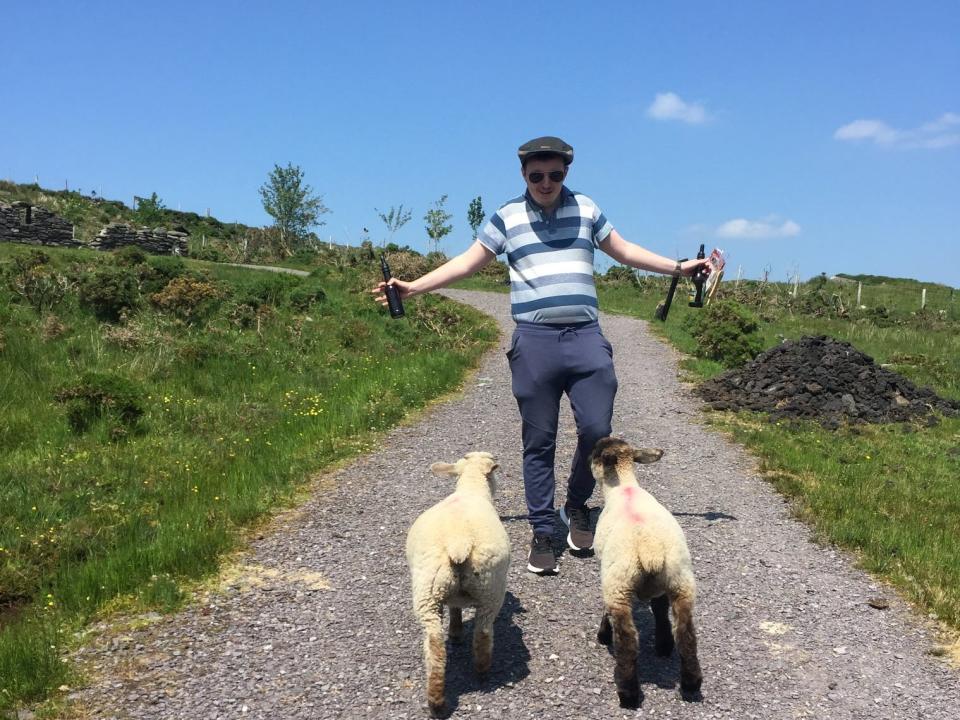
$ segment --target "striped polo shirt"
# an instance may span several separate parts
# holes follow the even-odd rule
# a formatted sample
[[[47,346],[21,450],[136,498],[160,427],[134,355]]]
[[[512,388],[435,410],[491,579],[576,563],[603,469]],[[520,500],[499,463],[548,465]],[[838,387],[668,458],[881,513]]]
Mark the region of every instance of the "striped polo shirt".
[[[512,317],[517,321],[545,324],[570,324],[596,320],[598,316],[598,305],[594,279],[594,251],[613,229],[595,202],[587,196],[563,187],[555,210],[547,214],[527,193],[504,204],[483,227],[477,238],[483,245],[497,255],[506,253],[510,272]]]

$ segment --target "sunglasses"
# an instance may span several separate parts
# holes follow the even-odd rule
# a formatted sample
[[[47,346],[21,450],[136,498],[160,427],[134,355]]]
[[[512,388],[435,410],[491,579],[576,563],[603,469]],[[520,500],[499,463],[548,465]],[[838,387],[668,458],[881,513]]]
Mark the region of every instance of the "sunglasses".
[[[545,176],[545,173],[541,172],[530,172],[527,177],[529,181],[535,184],[542,182]],[[549,178],[553,182],[561,182],[564,178],[564,171],[552,171],[546,174]]]

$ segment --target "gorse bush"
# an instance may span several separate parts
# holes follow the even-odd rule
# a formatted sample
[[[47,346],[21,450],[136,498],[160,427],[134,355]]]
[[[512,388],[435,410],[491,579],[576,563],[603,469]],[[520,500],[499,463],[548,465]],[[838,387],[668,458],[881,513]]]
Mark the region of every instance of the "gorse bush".
[[[64,275],[43,264],[30,267],[16,274],[10,278],[8,285],[15,295],[23,299],[39,313],[44,314],[52,309],[62,302],[71,286],[70,282]]]
[[[80,281],[79,292],[80,303],[91,310],[99,319],[117,323],[123,314],[128,314],[139,307],[141,303],[141,294],[137,275],[129,268],[103,266],[85,274]]]
[[[131,380],[116,374],[93,372],[84,373],[79,382],[61,387],[55,394],[55,399],[66,407],[68,423],[73,431],[79,434],[87,432],[98,420],[105,419],[111,424],[110,438],[114,440],[125,437],[128,433],[141,431],[140,421],[144,413],[141,399],[144,395],[143,389]]]
[[[633,269],[620,265],[616,265],[609,268],[605,274],[601,277],[601,282],[605,284],[624,285],[628,285],[636,287],[639,285],[636,273]]]
[[[697,344],[697,355],[717,361],[729,368],[741,366],[756,356],[763,348],[762,338],[759,332],[759,321],[750,311],[734,301],[725,300],[712,302],[702,312],[689,316],[685,321]]]
[[[170,281],[187,273],[187,267],[185,263],[180,257],[172,256],[153,256],[148,258],[146,265],[140,269],[141,292],[148,296],[160,291],[167,286]]]
[[[224,295],[223,290],[213,282],[189,276],[181,276],[170,281],[164,289],[150,296],[151,303],[160,310],[171,314],[188,324],[193,324],[208,317],[215,311]]]

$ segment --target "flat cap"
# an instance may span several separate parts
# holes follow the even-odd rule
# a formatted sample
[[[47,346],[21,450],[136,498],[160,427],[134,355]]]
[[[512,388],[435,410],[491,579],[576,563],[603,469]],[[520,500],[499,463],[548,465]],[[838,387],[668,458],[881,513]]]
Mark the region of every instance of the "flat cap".
[[[564,163],[568,165],[573,162],[574,152],[572,147],[561,139],[553,136],[544,136],[529,141],[520,146],[518,150],[518,156],[521,161],[533,156],[543,154],[551,154],[559,156],[563,159]]]

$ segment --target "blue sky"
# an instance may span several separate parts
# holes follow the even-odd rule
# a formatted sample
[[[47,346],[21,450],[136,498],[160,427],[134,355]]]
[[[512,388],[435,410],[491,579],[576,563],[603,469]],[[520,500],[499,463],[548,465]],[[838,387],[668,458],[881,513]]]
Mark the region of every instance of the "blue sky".
[[[472,240],[465,216],[470,199],[480,194],[488,213],[523,190],[515,150],[536,135],[559,134],[576,148],[568,185],[593,197],[625,238],[668,256],[693,256],[700,241],[728,251],[731,273],[740,265],[746,277],[846,272],[903,276],[960,286],[960,264],[949,259],[960,245],[960,7],[958,2],[570,2],[532,3],[210,2],[4,2],[0,120],[0,178],[92,191],[130,203],[133,196],[157,192],[166,205],[255,225],[270,223],[256,191],[275,164],[295,163],[332,211],[317,234],[357,245],[366,226],[375,242],[387,234],[375,211],[403,203],[414,217],[393,239],[425,251],[424,213],[444,193],[455,228],[441,246],[450,255],[464,250]]]

